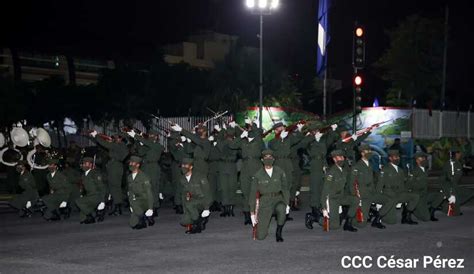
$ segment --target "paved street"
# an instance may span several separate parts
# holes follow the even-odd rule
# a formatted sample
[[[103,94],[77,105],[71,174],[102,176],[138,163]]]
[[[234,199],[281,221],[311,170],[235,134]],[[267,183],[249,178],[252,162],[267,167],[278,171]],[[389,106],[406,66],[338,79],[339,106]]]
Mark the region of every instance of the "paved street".
[[[47,223],[39,215],[29,219],[19,219],[15,213],[5,211],[1,212],[1,226],[0,273],[114,273],[136,272],[185,273],[193,272],[232,273],[252,272],[295,273],[340,272],[347,271],[341,267],[341,256],[372,255],[374,265],[369,271],[380,272],[388,270],[376,267],[376,258],[382,254],[388,258],[393,254],[397,258],[420,258],[439,255],[443,258],[465,258],[464,269],[454,270],[443,269],[440,273],[457,272],[474,273],[474,203],[464,208],[464,216],[448,217],[439,212],[440,223],[423,223],[417,226],[401,225],[390,226],[385,230],[379,230],[368,227],[355,234],[339,230],[326,233],[318,226],[313,230],[309,230],[304,227],[304,211],[294,212],[295,221],[287,223],[284,229],[284,243],[276,243],[274,236],[275,224],[273,224],[268,238],[264,241],[251,241],[251,228],[243,226],[243,217],[239,214],[233,218],[221,218],[216,213],[212,215],[206,231],[196,235],[184,235],[184,228],[178,224],[179,218],[170,208],[164,209],[155,226],[139,231],[130,230],[127,223],[129,216],[109,217],[102,223],[89,225],[79,225],[77,213],[68,220],[54,223]],[[431,272],[436,269],[430,267],[425,270],[420,262],[415,272]],[[400,269],[391,269],[398,273]]]

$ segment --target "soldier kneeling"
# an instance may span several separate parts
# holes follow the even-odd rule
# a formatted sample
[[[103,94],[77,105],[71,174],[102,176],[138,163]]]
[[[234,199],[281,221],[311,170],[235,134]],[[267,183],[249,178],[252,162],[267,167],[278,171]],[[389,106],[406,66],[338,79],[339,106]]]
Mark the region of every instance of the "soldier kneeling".
[[[89,157],[85,157],[82,162],[81,167],[84,172],[82,176],[82,186],[81,192],[82,194],[80,198],[76,199],[76,204],[80,211],[80,224],[88,224],[95,223],[96,221],[93,215],[98,208],[97,217],[98,221],[102,221],[105,205],[103,201],[105,193],[105,186],[102,180],[102,177],[100,172],[93,168],[94,166],[94,162],[93,158]]]

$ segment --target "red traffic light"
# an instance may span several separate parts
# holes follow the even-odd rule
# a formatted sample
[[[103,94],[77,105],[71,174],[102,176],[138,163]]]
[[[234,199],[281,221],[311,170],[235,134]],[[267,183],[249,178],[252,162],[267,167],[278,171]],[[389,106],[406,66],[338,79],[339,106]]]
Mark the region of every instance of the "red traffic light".
[[[364,33],[364,32],[363,28],[359,27],[357,27],[355,31],[355,35],[358,37],[362,37]]]
[[[360,75],[356,75],[354,78],[354,83],[356,86],[360,86],[362,84],[363,80],[361,76]]]

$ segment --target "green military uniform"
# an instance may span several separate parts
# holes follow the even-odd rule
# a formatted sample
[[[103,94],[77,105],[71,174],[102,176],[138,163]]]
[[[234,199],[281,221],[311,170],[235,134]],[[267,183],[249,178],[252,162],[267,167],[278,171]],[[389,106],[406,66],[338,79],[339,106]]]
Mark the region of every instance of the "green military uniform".
[[[75,201],[80,211],[80,222],[84,222],[88,217],[88,214],[90,219],[100,203],[104,201],[106,189],[103,181],[101,172],[95,169],[92,169],[85,172],[84,173],[81,178],[83,186],[83,192],[82,196]]]
[[[221,158],[219,164],[219,183],[218,187],[222,203],[224,207],[224,213],[220,216],[227,216],[234,215],[233,211],[233,207],[236,202],[235,196],[238,188],[238,175],[236,162],[237,158],[237,150],[230,148],[235,141],[235,139],[227,138],[217,143],[217,146],[220,152]],[[227,130],[226,132],[227,136],[233,136],[233,131]]]
[[[153,209],[154,201],[153,193],[152,188],[151,181],[148,175],[141,171],[139,171],[134,178],[133,174],[131,173],[127,176],[128,192],[128,197],[130,205],[131,216],[130,217],[129,224],[132,228],[143,222],[144,214],[148,209]]]
[[[341,141],[344,139],[339,139],[335,144],[335,149],[340,150],[341,150],[345,153],[347,162],[350,166],[351,165],[356,162],[355,152],[355,148],[370,135],[371,131],[368,131],[360,136],[359,135],[355,141],[351,138],[346,142]],[[348,130],[342,127],[337,130],[342,131]]]
[[[164,149],[162,145],[157,141],[156,142],[142,137],[138,135],[134,136],[138,141],[142,142],[147,149],[143,157],[143,161],[141,169],[144,173],[148,175],[151,181],[153,196],[155,197],[154,204],[154,208],[158,208],[159,206],[160,181],[161,175],[161,168],[159,163],[162,153]],[[150,131],[151,134],[157,135],[158,133],[154,131]]]
[[[21,210],[26,207],[26,203],[30,200],[32,207],[35,203],[39,196],[35,180],[32,174],[26,170],[21,174],[20,173],[18,184],[24,191],[20,194],[15,196],[15,197],[10,203],[13,207]]]
[[[192,175],[188,178],[184,175],[181,175],[180,182],[182,191],[181,196],[184,212],[180,222],[182,226],[187,226],[191,225],[200,226],[201,219],[201,215],[202,211],[208,209],[212,201],[208,195],[209,191],[209,183],[207,177],[203,174],[196,172],[193,167]],[[192,164],[192,159],[184,158],[182,162],[184,164]]]
[[[252,178],[249,202],[251,212],[255,214],[258,221],[256,233],[256,237],[259,241],[265,239],[268,234],[268,231],[272,215],[275,214],[277,223],[277,235],[279,230],[281,238],[281,230],[286,220],[286,209],[289,204],[290,194],[286,175],[283,169],[277,166],[273,166],[270,177],[265,168],[261,166]],[[262,153],[263,156],[273,154],[272,150],[264,150]],[[257,193],[259,193],[259,206],[256,212],[256,201]]]
[[[419,200],[419,195],[412,193],[408,192],[405,186],[406,176],[404,170],[390,162],[383,168],[380,174],[380,178],[377,184],[377,192],[382,193],[392,199],[395,204],[400,203],[407,203],[406,208],[408,212],[402,214],[402,223],[404,223],[405,217],[411,218],[410,213],[414,211]],[[396,207],[394,206],[388,212],[383,219],[384,222],[388,224],[396,224]],[[399,154],[398,150],[390,150],[388,155]]]
[[[372,224],[375,226],[380,223],[380,219],[384,217],[395,205],[394,201],[387,196],[381,193],[376,191],[375,179],[375,174],[368,161],[366,162],[361,158],[351,169],[348,186],[351,194],[356,196],[360,202],[360,203],[364,219],[365,221],[369,215],[369,210],[372,203],[383,205],[378,211],[378,215]],[[353,221],[353,224],[359,227],[363,227],[366,225],[366,221],[360,223]],[[365,150],[370,150],[369,145],[362,145],[360,150],[367,149]],[[357,187],[360,197],[357,197],[356,188],[355,186],[357,182]]]
[[[42,197],[43,202],[47,208],[43,216],[47,219],[51,219],[53,216],[58,217],[57,210],[62,202],[67,202],[69,198],[71,191],[71,185],[61,171],[57,170],[55,171],[53,176],[52,172],[46,175],[50,190],[50,194]]]
[[[214,141],[210,142],[211,143],[209,156],[208,160],[209,164],[209,171],[208,176],[210,188],[210,197],[211,201],[221,202],[220,193],[218,189],[219,175],[220,170],[219,169],[220,164],[221,160],[221,153],[217,146],[222,140],[222,134],[219,134]],[[213,207],[212,209],[216,210],[218,209]]]
[[[474,197],[474,190],[467,188],[460,187],[459,183],[462,177],[463,168],[461,162],[454,159],[451,159],[444,165],[442,175],[440,178],[443,195],[447,200],[451,195],[455,196],[456,201],[454,205],[454,215],[458,215],[461,213],[460,206],[462,205]],[[444,206],[443,210],[447,212],[447,202],[442,205]]]
[[[120,206],[123,201],[122,185],[123,171],[123,162],[128,155],[129,151],[126,145],[123,143],[108,142],[103,140],[99,137],[95,137],[96,142],[108,150],[109,160],[106,165],[107,177],[107,181],[110,194],[112,196],[113,202],[115,206]]]
[[[352,227],[351,222],[355,215],[358,204],[358,199],[352,195],[347,195],[345,189],[348,184],[348,177],[349,169],[340,167],[335,164],[326,172],[321,197],[321,201],[324,207],[328,212],[330,223],[330,230],[340,228],[339,207],[342,206],[348,206],[348,210],[346,220],[344,227],[345,231],[348,227]],[[340,150],[336,150],[331,153],[331,157],[342,156],[345,154]]]
[[[168,148],[172,156],[173,160],[171,167],[172,176],[172,180],[174,188],[174,203],[177,208],[177,213],[182,213],[182,210],[178,210],[182,205],[182,201],[181,194],[182,192],[180,180],[182,175],[180,170],[180,166],[183,159],[189,157],[186,151],[187,151],[186,146],[191,145],[187,143],[181,143],[178,139],[180,135],[172,132],[173,137],[169,139],[168,144]]]
[[[207,138],[202,138],[185,130],[182,130],[181,134],[190,139],[195,145],[194,147],[190,147],[194,163],[194,171],[199,173],[207,177],[209,169],[208,162],[211,145]]]
[[[68,203],[69,205],[74,206],[75,206],[75,201],[80,197],[81,193],[81,175],[80,171],[70,166],[67,166],[63,171],[63,173],[66,177],[68,181],[71,185],[71,192],[69,196]]]
[[[419,195],[419,201],[413,213],[419,220],[424,221],[434,220],[434,210],[440,206],[444,199],[444,195],[439,192],[428,192],[428,177],[425,168],[420,166],[416,166],[409,175],[407,186],[410,192],[414,193]],[[415,154],[415,158],[417,157]]]

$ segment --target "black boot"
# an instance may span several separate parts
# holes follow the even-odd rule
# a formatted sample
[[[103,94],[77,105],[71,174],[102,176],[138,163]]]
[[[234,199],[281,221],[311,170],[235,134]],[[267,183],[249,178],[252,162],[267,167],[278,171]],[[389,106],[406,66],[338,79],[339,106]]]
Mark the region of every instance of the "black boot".
[[[139,224],[137,224],[133,227],[131,228],[134,229],[138,229],[136,230],[142,229],[147,227],[147,225],[145,221],[145,217],[141,217],[138,223]]]
[[[368,219],[367,221],[368,223],[372,222],[372,219],[376,217],[378,213],[376,205],[372,204],[371,205],[369,209]]]
[[[373,220],[371,226],[374,227],[381,229],[385,229],[386,227],[381,223],[381,219],[379,214],[377,214]]]
[[[311,211],[313,218],[314,222],[319,222],[319,221],[322,216],[320,208],[314,207],[312,207],[312,213]]]
[[[150,217],[146,217],[146,221],[148,225],[149,226],[153,226],[155,223],[154,217],[152,216]]]
[[[122,213],[121,204],[115,204],[112,211],[108,214],[110,216],[115,215],[113,216],[118,216],[122,215]]]
[[[197,221],[193,222],[192,229],[189,234],[192,234],[201,233],[202,229],[201,231],[201,219],[200,217]]]
[[[229,216],[235,217],[233,216],[235,216],[234,211],[234,205],[230,205],[229,208]]]
[[[250,216],[250,212],[245,211],[244,213],[243,211],[245,220],[244,222],[244,225],[252,225],[251,217]]]
[[[155,207],[153,210],[153,216],[151,217],[158,217],[158,207]]]
[[[90,214],[87,215],[85,220],[80,223],[82,224],[90,224],[95,223],[95,221],[94,217]]]
[[[347,219],[348,207],[349,206],[342,206],[342,213],[338,216],[340,217],[339,222],[340,220],[340,225],[342,225],[343,220],[346,220]]]
[[[408,210],[404,204],[402,214],[402,218],[401,223],[403,224],[407,224],[414,225],[418,224],[418,223],[412,220],[411,216],[412,212],[408,211]]]
[[[283,225],[277,225],[276,234],[276,241],[278,242],[282,242],[285,240],[282,237],[282,233]]]
[[[347,217],[345,221],[344,228],[343,226],[344,231],[357,232],[357,229],[352,226],[352,218],[348,217]]]
[[[96,210],[96,214],[97,222],[102,222],[104,221],[105,213],[105,209],[101,210]]]
[[[223,211],[220,215],[220,217],[225,217],[230,216],[229,211],[229,207],[231,206],[226,205],[224,206],[223,207]]]
[[[436,208],[430,208],[430,220],[433,221],[438,221],[438,220],[435,216]]]
[[[60,208],[59,211],[61,216],[62,214],[63,218],[64,219],[68,219],[70,216],[70,214],[72,210],[70,206],[68,204],[68,206],[64,208]]]
[[[201,217],[200,216],[199,222],[201,231],[204,231],[206,228],[206,226],[208,222],[208,217],[203,218]]]
[[[313,225],[312,225],[314,221],[313,216],[313,214],[311,213],[306,213],[305,218],[305,224],[306,228],[311,229],[313,229]]]
[[[60,215],[59,215],[57,210],[55,210],[52,212],[52,216],[48,219],[46,220],[49,221],[57,221],[61,220]]]

